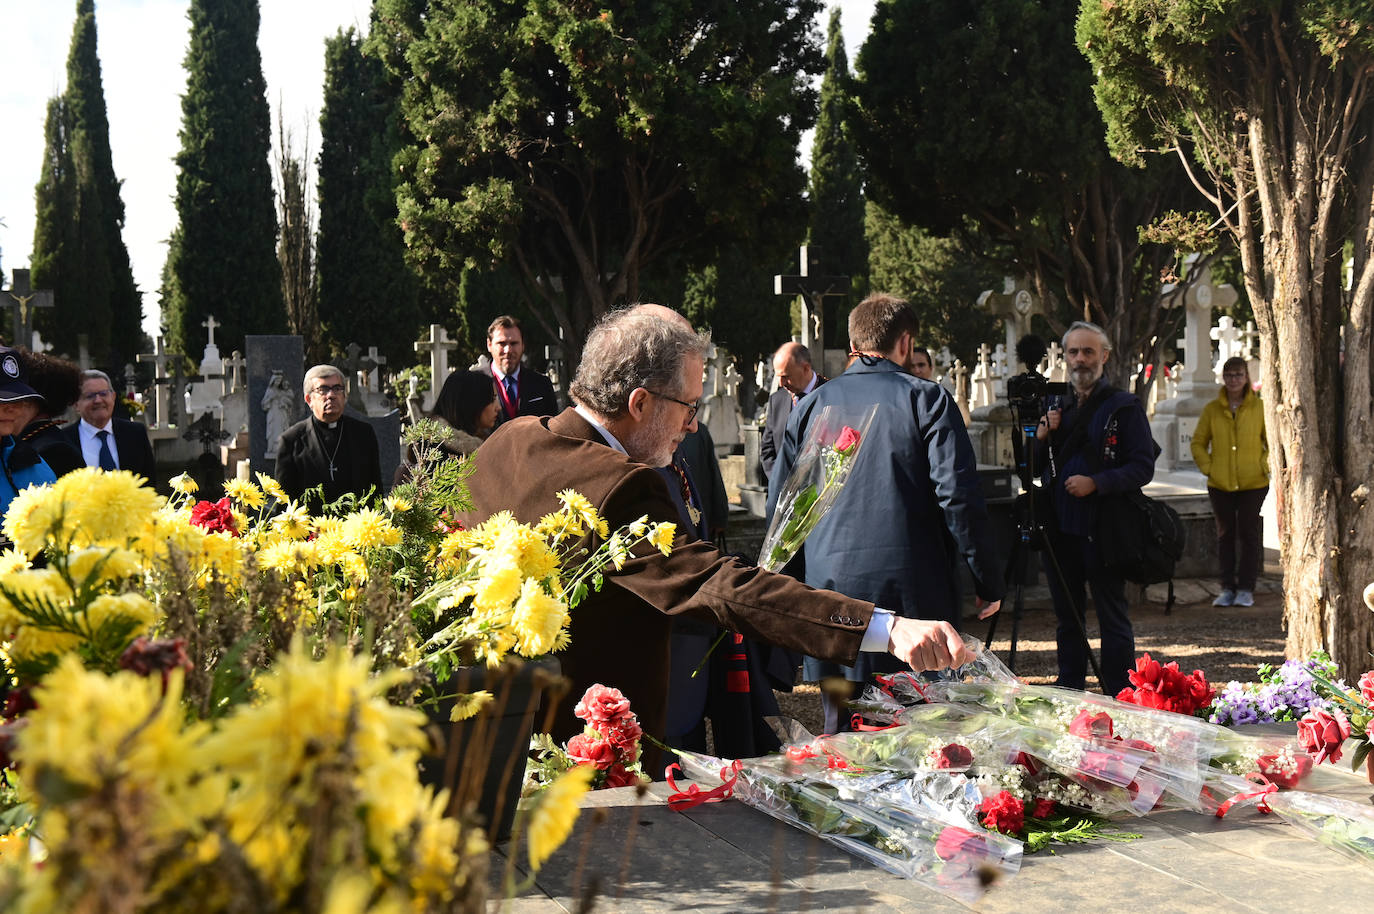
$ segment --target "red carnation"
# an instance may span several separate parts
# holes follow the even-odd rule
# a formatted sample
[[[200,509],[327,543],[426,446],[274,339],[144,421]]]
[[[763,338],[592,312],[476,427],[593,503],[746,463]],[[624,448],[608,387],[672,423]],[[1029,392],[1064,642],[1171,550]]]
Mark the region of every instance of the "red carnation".
[[[972,764],[973,756],[971,750],[964,746],[956,743],[952,743],[940,749],[935,760],[937,769],[966,769]]]
[[[588,688],[574,710],[575,716],[594,725],[615,721],[630,713],[630,703],[620,690],[599,684],[595,684]]]
[[[1047,818],[1053,814],[1056,806],[1056,801],[1048,798],[1037,798],[1031,814],[1033,818],[1042,819]]]
[[[606,770],[605,782],[603,786],[607,789],[636,785],[640,783],[639,777],[625,768],[623,764],[617,763]]]
[[[225,497],[216,502],[200,501],[192,508],[191,523],[210,532],[227,532],[235,536],[240,535],[231,509],[231,503],[229,497]]]
[[[1306,755],[1301,755],[1293,757],[1294,770],[1290,771],[1285,768],[1277,768],[1277,754],[1270,754],[1258,757],[1257,764],[1259,771],[1277,786],[1283,789],[1293,789],[1311,770],[1313,766],[1312,759]]]
[[[566,752],[576,762],[592,764],[598,771],[605,771],[618,762],[616,750],[609,742],[594,734],[583,733],[575,736],[567,743]]]
[[[1024,829],[1025,803],[1007,791],[1002,791],[993,797],[982,801],[979,808],[984,827],[1011,835],[1016,835]]]
[[[1298,724],[1298,737],[1304,748],[1314,759],[1317,764],[1329,760],[1333,763],[1339,761],[1342,755],[1341,745],[1351,732],[1349,721],[1339,709],[1334,709],[1330,712],[1318,710],[1309,711]]]

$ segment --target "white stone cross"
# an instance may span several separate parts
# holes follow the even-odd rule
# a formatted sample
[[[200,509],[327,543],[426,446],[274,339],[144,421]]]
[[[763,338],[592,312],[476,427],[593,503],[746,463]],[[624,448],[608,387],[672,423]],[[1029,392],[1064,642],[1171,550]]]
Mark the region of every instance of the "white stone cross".
[[[207,346],[215,346],[214,333],[215,328],[223,326],[222,322],[217,322],[212,314],[207,316],[207,320],[201,323],[201,326],[206,328],[208,335]]]
[[[381,369],[387,362],[387,358],[377,350],[374,344],[362,358],[363,364],[368,366],[366,370],[367,378],[367,389],[375,393],[381,392]]]
[[[448,362],[448,352],[457,348],[458,343],[448,338],[446,328],[440,324],[431,324],[429,330],[429,339],[414,343],[415,351],[422,354],[428,353],[430,357],[431,371],[431,385],[425,396],[425,411],[432,410],[439,391],[450,373]]]
[[[1218,357],[1215,371],[1218,379],[1219,384],[1221,367],[1228,358],[1242,354],[1244,333],[1229,315],[1223,315],[1218,321],[1216,326],[1209,331],[1209,337],[1218,342]]]
[[[163,336],[159,335],[155,341],[155,352],[150,354],[136,354],[137,362],[153,362],[155,367],[154,387],[155,403],[155,414],[158,426],[166,427],[169,423],[169,407],[170,399],[168,385],[167,364],[173,357],[165,352]]]

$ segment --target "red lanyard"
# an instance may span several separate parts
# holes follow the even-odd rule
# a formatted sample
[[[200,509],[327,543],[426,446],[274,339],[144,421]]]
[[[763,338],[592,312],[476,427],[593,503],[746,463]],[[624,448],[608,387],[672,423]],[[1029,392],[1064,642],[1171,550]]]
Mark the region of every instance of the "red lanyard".
[[[503,379],[496,380],[496,387],[502,403],[503,410],[507,418],[514,418],[518,411],[520,381],[518,375],[515,376],[515,386],[516,390],[514,402],[512,402]]]

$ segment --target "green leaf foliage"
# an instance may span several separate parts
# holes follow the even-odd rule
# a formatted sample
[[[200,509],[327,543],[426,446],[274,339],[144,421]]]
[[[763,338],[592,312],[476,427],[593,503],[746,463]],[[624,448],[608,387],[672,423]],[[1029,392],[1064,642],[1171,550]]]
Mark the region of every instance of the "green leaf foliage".
[[[203,323],[211,313],[222,325],[216,332],[216,344],[224,354],[243,347],[245,334],[283,333],[286,321],[276,249],[277,228],[270,162],[270,120],[257,41],[260,16],[257,0],[192,0],[189,12],[191,27],[186,63],[189,78],[182,100],[181,149],[175,158],[178,167],[176,201],[179,223],[169,242],[169,287],[164,289],[164,316],[170,336],[168,348],[198,358],[208,339]]]
[[[808,82],[822,67],[812,25],[819,0],[642,0],[605,5],[573,0],[472,1],[459,4],[408,0],[379,0],[369,44],[404,83],[402,108],[411,140],[395,159],[401,178],[396,197],[409,258],[429,276],[456,276],[465,265],[511,265],[552,338],[560,327],[574,350],[595,319],[616,303],[638,299],[642,282],[663,268],[673,276],[712,263],[719,252],[776,233],[776,225],[801,223],[803,175],[796,161],[797,140],[814,118],[815,94]]]

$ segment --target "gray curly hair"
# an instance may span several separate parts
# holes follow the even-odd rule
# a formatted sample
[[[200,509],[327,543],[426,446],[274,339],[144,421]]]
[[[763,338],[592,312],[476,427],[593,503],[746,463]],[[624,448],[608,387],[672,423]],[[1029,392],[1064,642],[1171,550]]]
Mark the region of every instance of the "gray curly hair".
[[[652,314],[631,309],[613,312],[601,320],[590,333],[584,346],[581,362],[570,387],[570,396],[579,404],[602,416],[615,419],[626,410],[630,395],[637,387],[670,396],[681,393],[683,363],[690,355],[704,359],[711,343],[709,334],[696,332],[688,327]]]

